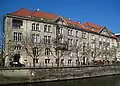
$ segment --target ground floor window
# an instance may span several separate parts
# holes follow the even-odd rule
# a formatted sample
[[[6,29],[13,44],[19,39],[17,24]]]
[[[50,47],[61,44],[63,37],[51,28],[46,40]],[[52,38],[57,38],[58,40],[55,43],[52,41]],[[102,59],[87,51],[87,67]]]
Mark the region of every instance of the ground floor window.
[[[45,64],[50,64],[50,59],[45,59]]]

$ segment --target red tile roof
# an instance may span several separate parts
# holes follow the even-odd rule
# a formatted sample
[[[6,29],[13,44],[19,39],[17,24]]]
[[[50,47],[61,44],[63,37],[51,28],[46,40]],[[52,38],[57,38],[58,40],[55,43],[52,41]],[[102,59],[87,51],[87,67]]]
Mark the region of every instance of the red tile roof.
[[[99,31],[104,27],[102,26],[101,26],[94,24],[90,22],[87,22],[82,25],[86,28],[84,29],[86,29],[90,31],[99,33]],[[94,31],[91,29],[94,28]]]
[[[31,16],[32,12],[24,8],[18,10],[17,11],[12,13],[12,15],[21,16],[25,17],[30,16]]]
[[[53,19],[54,20],[58,17],[60,17],[54,14],[44,13],[46,12],[37,11],[33,12],[28,10],[24,8],[21,9],[20,9],[15,12],[11,13],[13,15],[18,16],[29,17],[27,16],[37,17],[49,19]],[[79,23],[80,22],[75,22],[66,18],[63,19],[69,24],[74,25],[80,28],[82,28],[91,32],[95,32],[97,33],[101,32],[99,31],[102,30],[103,26],[101,26],[94,24],[90,22],[87,22],[83,24]],[[94,31],[90,28],[95,28]]]
[[[33,12],[31,16],[36,17],[38,17],[50,19],[56,19],[58,16],[54,14],[49,14],[44,12],[36,11],[34,12]]]

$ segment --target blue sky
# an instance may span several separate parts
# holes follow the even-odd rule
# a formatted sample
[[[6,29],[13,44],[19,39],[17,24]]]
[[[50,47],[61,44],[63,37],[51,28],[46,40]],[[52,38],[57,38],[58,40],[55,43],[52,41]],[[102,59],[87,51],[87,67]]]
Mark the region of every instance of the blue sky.
[[[81,21],[83,23],[87,21],[89,21],[97,24],[100,25],[106,26],[109,29],[116,33],[120,32],[119,27],[120,29],[120,0],[1,0],[0,3],[0,32],[2,28],[2,19],[4,14],[8,13],[13,12],[21,8],[26,8],[33,11],[37,9],[38,7],[40,10],[41,11],[51,13],[52,13],[63,16],[69,18],[70,18],[75,21]]]

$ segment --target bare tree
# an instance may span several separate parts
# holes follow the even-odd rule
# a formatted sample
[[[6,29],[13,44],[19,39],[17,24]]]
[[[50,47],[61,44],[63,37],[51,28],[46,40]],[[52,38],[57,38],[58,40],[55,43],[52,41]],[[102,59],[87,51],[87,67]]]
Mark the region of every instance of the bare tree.
[[[42,51],[47,47],[50,47],[50,44],[44,43],[44,41],[42,40],[37,41],[39,42],[35,42],[33,39],[29,38],[23,37],[22,43],[27,55],[31,57],[33,60],[33,67],[37,66],[36,65],[36,60],[37,62],[40,56],[44,56],[46,54]]]
[[[60,66],[60,59],[65,56],[67,56],[71,53],[70,52],[68,49],[68,43],[66,39],[65,41],[65,37],[61,36],[62,37],[58,38],[57,37],[52,39],[52,43],[53,47],[52,46],[53,50],[50,49],[50,51],[53,57],[56,58],[56,62],[57,66]],[[61,62],[62,65],[64,60],[64,59],[62,59]]]

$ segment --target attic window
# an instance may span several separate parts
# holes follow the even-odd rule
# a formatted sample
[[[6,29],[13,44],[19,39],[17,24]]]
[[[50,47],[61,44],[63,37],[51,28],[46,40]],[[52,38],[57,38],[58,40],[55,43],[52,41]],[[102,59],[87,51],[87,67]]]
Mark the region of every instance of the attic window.
[[[23,27],[23,21],[22,20],[14,19],[12,21],[12,28],[15,29],[20,29],[21,27],[22,25]]]

